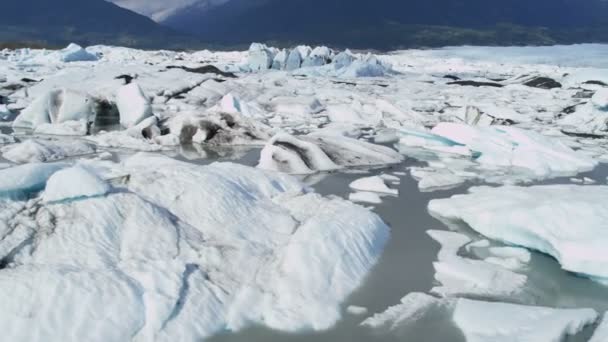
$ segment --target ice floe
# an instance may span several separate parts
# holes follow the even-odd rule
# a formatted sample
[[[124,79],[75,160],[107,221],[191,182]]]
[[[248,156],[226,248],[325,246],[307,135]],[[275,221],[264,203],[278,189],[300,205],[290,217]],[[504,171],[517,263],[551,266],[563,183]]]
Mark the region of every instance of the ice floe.
[[[605,199],[608,194],[608,188],[603,186],[551,185],[527,187],[506,186],[497,188],[485,187],[472,188],[467,195],[457,195],[449,199],[434,200],[429,203],[429,209],[432,214],[448,222],[459,220],[464,221],[473,229],[489,238],[543,252],[555,257],[565,270],[585,275],[604,282],[608,276],[606,265],[608,261],[604,248],[606,233],[603,228],[607,219]]]
[[[532,341],[561,341],[566,337],[575,335],[597,320],[599,314],[591,309],[558,309],[543,307],[479,301],[461,298],[454,298],[440,299],[421,293],[411,293],[402,299],[400,304],[389,308],[384,312],[367,319],[362,325],[375,329],[387,329],[403,337],[407,336],[407,331],[416,323],[431,317],[436,320],[441,318],[449,320],[464,336],[468,342],[511,341],[519,342]]]
[[[349,185],[351,189],[367,192],[371,192],[392,195],[398,195],[398,190],[389,188],[386,184],[383,178],[379,176],[372,176],[358,179],[354,181]]]

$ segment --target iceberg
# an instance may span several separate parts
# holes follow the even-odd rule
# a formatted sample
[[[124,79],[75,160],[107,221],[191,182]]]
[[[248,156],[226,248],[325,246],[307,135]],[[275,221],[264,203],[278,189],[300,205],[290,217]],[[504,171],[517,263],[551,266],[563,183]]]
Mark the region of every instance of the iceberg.
[[[264,169],[294,174],[308,174],[323,171],[331,171],[347,167],[362,166],[376,166],[400,163],[403,159],[402,155],[389,148],[342,136],[327,136],[318,134],[296,137],[283,133],[277,135],[270,140],[262,150],[258,167]]]
[[[608,231],[604,228],[608,218],[608,205],[605,200],[608,195],[608,186],[551,185],[528,187],[506,186],[497,188],[483,187],[472,188],[467,195],[457,195],[447,199],[434,200],[429,203],[429,211],[435,216],[445,221],[449,224],[456,221],[464,221],[474,230],[489,238],[510,244],[524,247],[551,255],[559,262],[564,270],[588,276],[604,283],[608,277],[608,256],[604,248],[608,238]]]
[[[302,64],[303,57],[298,49],[292,49],[287,58],[285,66],[285,70],[290,71],[292,71],[300,68]]]
[[[144,93],[139,84],[133,82],[123,86],[117,91],[116,98],[116,103],[120,116],[120,123],[123,127],[128,128],[135,126],[143,120],[153,115],[152,112],[152,107],[149,98]]]
[[[59,52],[61,61],[66,63],[70,62],[87,61],[96,61],[99,59],[97,55],[91,53],[77,44],[71,43],[64,49]]]
[[[278,52],[275,56],[273,60],[272,67],[272,69],[277,70],[282,70],[286,68],[287,60],[289,55],[287,51],[288,50],[283,49],[282,50]]]
[[[49,203],[98,196],[103,196],[111,190],[109,184],[87,169],[81,166],[73,166],[75,167],[66,168],[56,172],[49,178],[42,196],[43,201]]]
[[[91,124],[95,121],[97,108],[96,102],[92,97],[87,94],[64,88],[56,90],[52,90],[37,98],[17,116],[12,125],[17,128],[35,129],[40,126],[46,124],[57,124],[77,120],[85,121],[87,124]]]
[[[275,55],[272,52],[266,45],[258,43],[252,43],[249,49],[248,64],[250,70],[255,71],[262,71],[270,69],[272,66]]]

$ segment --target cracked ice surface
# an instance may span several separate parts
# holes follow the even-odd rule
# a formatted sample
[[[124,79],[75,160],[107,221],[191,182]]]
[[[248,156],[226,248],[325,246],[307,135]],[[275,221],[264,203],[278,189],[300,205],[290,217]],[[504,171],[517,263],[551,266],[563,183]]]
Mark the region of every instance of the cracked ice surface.
[[[327,329],[340,318],[340,304],[358,285],[379,256],[388,237],[388,227],[372,212],[344,200],[324,198],[310,191],[293,178],[234,164],[218,163],[203,167],[183,163],[161,156],[138,154],[119,164],[89,161],[89,172],[98,172],[101,178],[111,168],[130,175],[127,185],[115,187],[108,195],[86,198],[70,192],[72,200],[43,203],[36,197],[22,201],[2,201],[0,256],[3,265],[0,274],[1,327],[7,339],[37,341],[77,339],[93,341],[126,340],[198,340],[221,330],[237,330],[255,323],[286,331]]]

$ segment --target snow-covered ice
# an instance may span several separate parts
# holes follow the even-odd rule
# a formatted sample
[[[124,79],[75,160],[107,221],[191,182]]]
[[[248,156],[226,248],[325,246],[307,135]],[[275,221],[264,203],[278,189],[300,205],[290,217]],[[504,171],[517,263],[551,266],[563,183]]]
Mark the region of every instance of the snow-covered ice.
[[[2,325],[7,338],[21,340],[71,339],[101,341],[108,340],[199,340],[221,330],[238,330],[255,323],[286,331],[328,329],[341,317],[341,302],[359,285],[378,258],[388,238],[389,229],[376,215],[345,200],[325,198],[311,192],[294,178],[233,164],[216,164],[200,167],[157,155],[138,154],[119,164],[90,161],[87,165],[59,170],[63,165],[33,164],[7,169],[14,174],[33,174],[20,182],[21,187],[42,188],[49,176],[42,198],[48,203],[38,203],[33,210],[18,211],[13,218],[1,222],[9,228],[1,230],[0,257],[10,266],[0,271]],[[98,169],[109,168],[129,175],[126,185],[107,194],[107,184],[92,173],[91,165]],[[0,178],[3,182],[11,175],[4,169]],[[57,308],[66,313],[58,316]]]

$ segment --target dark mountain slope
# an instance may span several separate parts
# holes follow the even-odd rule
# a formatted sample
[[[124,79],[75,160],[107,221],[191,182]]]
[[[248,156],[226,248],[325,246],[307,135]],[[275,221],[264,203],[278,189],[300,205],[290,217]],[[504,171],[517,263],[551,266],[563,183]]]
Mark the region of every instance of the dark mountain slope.
[[[158,24],[148,18],[117,6],[104,0],[3,0],[0,4],[0,42],[17,42],[22,41],[37,42],[43,44],[61,46],[73,41],[83,44],[115,44],[139,47],[183,47],[196,42],[195,39]]]
[[[429,46],[459,44],[483,44],[496,45],[564,43],[598,41],[608,41],[608,2],[602,0],[376,0],[234,0],[207,11],[192,8],[179,12],[165,21],[168,26],[198,35],[208,42],[234,44],[256,41],[276,41],[286,43],[301,41],[369,48],[392,48],[404,46]]]

